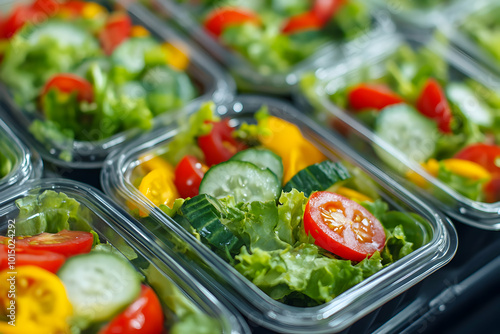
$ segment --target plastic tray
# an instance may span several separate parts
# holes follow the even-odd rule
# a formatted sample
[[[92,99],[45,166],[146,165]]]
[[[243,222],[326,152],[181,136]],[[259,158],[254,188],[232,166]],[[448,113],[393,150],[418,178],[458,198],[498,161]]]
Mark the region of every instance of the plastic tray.
[[[183,248],[184,260],[183,264],[213,289],[221,293],[255,323],[273,330],[286,333],[328,333],[341,331],[401,293],[451,260],[457,248],[456,233],[453,226],[443,216],[402,188],[379,170],[375,168],[336,137],[320,127],[289,104],[278,100],[259,96],[241,96],[229,104],[219,105],[216,109],[221,116],[231,117],[234,122],[249,121],[257,110],[263,105],[267,105],[271,114],[285,119],[299,126],[305,136],[331,159],[345,159],[364,170],[380,187],[380,195],[394,207],[418,213],[428,220],[432,229],[432,239],[428,244],[415,251],[403,259],[379,272],[327,303],[316,307],[304,308],[289,306],[272,299],[245,278],[233,268],[197,240],[174,221],[152,205],[131,183],[131,174],[139,159],[144,154],[157,151],[176,134],[176,127],[173,126],[153,132],[118,151],[108,158],[102,172],[102,183],[106,193],[125,207],[131,203],[148,212],[155,223],[149,226],[154,230],[160,244],[174,242]]]
[[[212,319],[219,325],[222,333],[249,333],[248,327],[241,316],[230,307],[228,308],[176,263],[172,250],[162,248],[153,242],[152,235],[138,224],[133,222],[131,218],[101,193],[89,186],[69,180],[51,179],[44,179],[29,182],[22,186],[4,193],[0,199],[0,231],[5,232],[9,219],[15,219],[19,211],[15,204],[16,200],[30,194],[39,194],[47,190],[62,192],[75,199],[91,211],[92,219],[91,225],[101,238],[111,244],[125,256],[129,258],[134,266],[147,277],[152,267],[156,269],[160,275],[161,279],[173,285],[173,291],[177,290],[182,295],[198,310]],[[143,271],[148,268],[148,272]]]
[[[365,57],[357,57],[335,67],[317,71],[316,75],[319,80],[313,92],[314,96],[306,96],[297,92],[297,103],[308,110],[312,105],[318,122],[325,124],[333,119],[340,122],[342,126],[349,129],[351,144],[363,152],[370,161],[388,173],[401,184],[416,191],[432,203],[438,203],[438,208],[457,220],[480,228],[492,230],[500,230],[500,202],[494,203],[488,203],[470,200],[452,189],[430,175],[418,164],[407,159],[406,155],[383,140],[348,112],[337,107],[329,99],[326,92],[332,87],[345,86],[347,81],[355,83],[361,72],[375,78],[382,76],[385,70],[383,64],[385,60],[400,46],[405,43],[404,37],[397,35],[388,38],[383,50],[375,44],[368,48]],[[462,56],[458,51],[451,47],[443,45],[436,38],[427,41],[411,38],[410,43],[418,47],[425,45],[438,55],[442,56],[448,61],[451,79],[458,80],[469,77],[493,89],[492,82],[496,82],[491,74]],[[440,190],[440,199],[410,182],[387,167],[372,150],[375,146],[393,156],[407,167],[420,175],[430,183],[432,188]]]
[[[203,29],[199,22],[191,13],[188,6],[183,6],[171,0],[155,0],[151,3],[163,17],[173,18],[191,38],[199,44],[216,59],[229,69],[241,90],[285,95],[290,93],[293,85],[297,83],[300,73],[308,69],[315,69],[327,64],[338,61],[343,57],[343,49],[362,51],[367,42],[379,38],[383,33],[394,29],[393,25],[385,11],[373,11],[373,28],[351,41],[344,43],[334,42],[325,44],[313,55],[293,67],[287,73],[272,73],[268,75],[259,74],[255,67],[237,53],[225,47]]]
[[[189,105],[198,105],[205,100],[213,100],[221,102],[230,101],[235,91],[235,84],[228,74],[221,70],[219,66],[187,41],[183,36],[165,23],[157,20],[150,12],[140,5],[132,3],[127,9],[132,19],[133,23],[142,25],[150,31],[154,37],[183,47],[190,56],[190,64],[187,70],[189,75],[199,87],[201,95],[187,104]],[[58,166],[69,169],[85,169],[100,168],[109,152],[141,132],[137,129],[133,129],[117,134],[107,139],[95,142],[87,141],[71,141],[67,144],[61,143],[54,143],[50,149],[36,139],[30,133],[26,136],[32,146],[41,154],[42,158]],[[39,116],[22,110],[16,105],[6,86],[0,83],[0,109],[7,110],[14,117],[20,128],[27,132],[30,125]],[[168,124],[180,112],[173,110],[171,112],[155,117],[155,125]],[[60,154],[66,150],[72,153],[72,161],[67,161],[60,158]],[[9,8],[12,3],[0,4],[0,8]],[[114,2],[108,1],[96,1],[109,4]]]

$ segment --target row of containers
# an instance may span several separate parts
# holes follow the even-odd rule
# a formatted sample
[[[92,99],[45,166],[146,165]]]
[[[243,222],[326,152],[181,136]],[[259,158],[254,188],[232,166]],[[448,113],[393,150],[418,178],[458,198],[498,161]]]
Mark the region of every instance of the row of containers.
[[[165,315],[159,326],[172,332],[238,333],[274,331],[283,333],[398,332],[410,322],[409,333],[430,319],[483,278],[496,272],[500,223],[494,149],[470,147],[496,144],[499,63],[495,51],[495,15],[500,9],[493,1],[469,3],[448,1],[417,9],[411,2],[351,1],[330,11],[339,11],[334,20],[311,19],[309,3],[275,1],[240,4],[246,9],[228,9],[212,1],[156,1],[132,3],[36,1],[32,4],[6,3],[0,23],[3,55],[0,65],[1,158],[0,205],[2,230],[6,236],[54,233],[69,229],[86,234],[93,230],[90,255],[65,256],[50,275],[17,264],[18,279],[45,280],[44,292],[55,295],[57,284],[64,284],[73,310],[63,313],[65,298],[54,298],[59,314],[43,303],[38,310],[21,304],[22,299],[35,306],[34,290],[19,290],[17,334],[45,328],[48,333],[81,328],[107,334],[105,324],[150,285],[156,292]],[[284,189],[332,190],[350,199],[344,205],[371,220],[380,220],[385,231],[386,246],[369,259],[348,261],[316,246],[301,232],[306,201],[298,192],[280,195],[284,183]],[[181,189],[173,181],[187,153],[211,165],[219,162],[216,157],[230,144],[234,150],[255,146],[268,148],[246,157],[207,171],[201,185],[212,198]],[[322,171],[315,169],[306,186],[293,176],[302,169],[327,160],[337,179],[320,179]],[[206,147],[195,139],[206,135],[205,121],[219,119],[220,137]],[[269,93],[292,97],[295,106],[285,100],[259,95],[236,95],[236,90]],[[218,199],[230,194],[239,202],[259,200],[258,204],[237,204]],[[139,273],[128,288],[124,281],[132,267]],[[362,227],[356,227],[359,238],[378,238]],[[421,116],[423,108],[446,104],[437,112]],[[18,262],[27,252],[20,241]],[[458,264],[445,267],[458,251]],[[200,161],[192,167],[196,176],[202,170]],[[91,275],[93,287],[81,282]],[[6,257],[12,242],[4,240]],[[274,165],[278,153],[284,166]],[[0,332],[13,329],[3,322]],[[224,27],[223,19],[238,23]],[[18,20],[32,20],[24,28]],[[458,247],[457,229],[460,233],[462,247]],[[193,197],[173,202],[172,197]],[[213,22],[200,24],[207,15]],[[88,184],[104,189],[105,195]],[[229,51],[227,45],[242,52]]]

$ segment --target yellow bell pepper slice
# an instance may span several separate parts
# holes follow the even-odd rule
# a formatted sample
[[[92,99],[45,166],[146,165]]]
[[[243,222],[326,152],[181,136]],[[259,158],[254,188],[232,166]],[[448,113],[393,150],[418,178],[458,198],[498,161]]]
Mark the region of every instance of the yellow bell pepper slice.
[[[174,182],[173,174],[170,174],[168,170],[161,168],[157,168],[150,172],[144,177],[139,186],[139,191],[147,197],[154,205],[158,206],[162,204],[166,205],[171,208],[172,208],[176,199],[180,197],[175,185]]]
[[[10,270],[5,270],[0,273],[0,311],[7,317],[8,321],[14,321],[15,327],[5,321],[0,321],[0,333],[6,334],[45,333],[52,334],[71,333],[67,322],[72,313],[72,307],[68,299],[64,285],[56,275],[39,267],[33,266],[25,266],[16,268],[15,274],[11,274]],[[11,283],[14,283],[15,289],[11,289]],[[15,307],[13,312],[11,304]],[[14,291],[15,296],[11,294]]]
[[[150,32],[147,29],[140,25],[134,25],[131,30],[131,37],[145,37],[150,36]]]
[[[311,165],[325,160],[326,158],[321,151],[320,151],[306,139],[305,139],[297,126],[277,117],[270,116],[266,119],[267,125],[272,134],[268,135],[260,135],[259,139],[263,146],[277,154],[282,158],[284,170],[283,183],[287,182],[299,171]]]
[[[183,71],[188,67],[190,62],[189,57],[188,51],[183,47],[179,45],[175,45],[170,43],[165,43],[160,46],[165,56],[167,64],[178,70]]]
[[[466,160],[458,159],[447,159],[442,161],[447,169],[449,169],[452,173],[471,179],[476,180],[487,179],[491,179],[491,175],[490,172],[480,165],[474,162]]]
[[[88,2],[83,8],[81,16],[86,19],[92,19],[97,17],[98,16],[105,15],[108,13],[106,9],[102,6],[94,2]]]
[[[373,202],[375,201],[371,198],[359,192],[349,188],[345,187],[339,187],[335,192],[338,194],[353,200],[360,202],[369,201],[369,202]]]

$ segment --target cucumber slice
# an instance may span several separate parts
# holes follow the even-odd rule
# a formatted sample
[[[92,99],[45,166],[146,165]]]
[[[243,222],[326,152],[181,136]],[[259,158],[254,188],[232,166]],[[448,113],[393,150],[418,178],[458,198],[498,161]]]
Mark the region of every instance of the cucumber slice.
[[[125,68],[129,73],[135,75],[141,72],[145,66],[145,54],[153,48],[158,47],[158,42],[152,38],[147,38],[141,37],[139,38],[131,38],[122,43],[121,45],[116,48],[111,56],[112,61],[118,66]]]
[[[204,239],[211,245],[224,252],[227,250],[232,253],[237,253],[243,244],[243,242],[230,231],[221,221],[222,214],[220,205],[217,199],[211,196],[204,194],[202,194],[185,201],[180,209],[181,214],[200,235]]]
[[[92,252],[88,254],[80,255],[69,258],[59,271],[58,275],[63,282],[74,311],[75,316],[82,318],[90,322],[96,322],[108,320],[128,306],[132,302],[136,299],[140,292],[141,286],[140,277],[131,264],[127,261],[112,253],[98,252]]]
[[[99,49],[99,45],[96,39],[87,31],[70,22],[51,20],[35,26],[31,29],[27,29],[25,37],[28,42],[32,44],[37,44],[42,38],[51,38],[57,40],[60,45],[65,46],[82,46],[82,47]]]
[[[269,168],[278,178],[281,183],[283,176],[283,165],[281,157],[269,150],[265,149],[248,149],[237,153],[230,159],[232,160],[245,161],[250,162],[263,169]]]
[[[350,178],[350,172],[339,162],[335,163],[331,161],[327,160],[320,163],[314,164],[303,169],[291,178],[283,188],[283,191],[289,192],[294,188],[304,193],[305,197],[309,197],[312,192],[326,190],[336,183]]]
[[[450,83],[446,88],[446,94],[451,103],[457,106],[466,119],[477,125],[489,128],[493,126],[493,116],[489,108],[479,100],[471,89],[466,85],[462,83]]]
[[[232,160],[213,166],[205,175],[200,185],[200,194],[208,194],[217,198],[222,198],[230,195],[234,197],[237,203],[242,202],[265,201],[277,199],[281,191],[281,186],[278,179],[275,174],[268,169],[263,170],[250,162],[238,161],[230,161]]]
[[[436,143],[438,136],[438,128],[436,122],[425,117],[412,107],[406,104],[398,104],[383,109],[377,119],[375,127],[375,133],[380,137],[391,145],[398,149],[401,153],[406,155],[409,159],[419,163],[426,161],[433,156],[436,149]],[[380,159],[400,173],[404,173],[408,171],[407,167],[403,165],[397,157],[395,157],[378,146],[374,145],[374,149]]]

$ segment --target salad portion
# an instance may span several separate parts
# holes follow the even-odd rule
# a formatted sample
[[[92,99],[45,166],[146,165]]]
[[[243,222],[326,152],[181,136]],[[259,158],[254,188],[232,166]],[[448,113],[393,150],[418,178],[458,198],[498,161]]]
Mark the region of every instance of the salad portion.
[[[98,235],[92,228],[100,218],[79,202],[62,192],[47,190],[38,195],[28,195],[15,201],[19,214],[4,224],[5,236],[0,237],[0,333],[97,333],[101,334],[122,333],[141,333],[148,334],[197,332],[202,333],[222,333],[218,323],[200,310],[165,276],[155,267],[138,256],[130,246],[120,245],[128,253],[126,257],[110,244],[103,235]],[[142,266],[140,274],[134,265]],[[115,242],[125,242],[115,237]]]
[[[500,146],[498,126],[500,99],[499,93],[472,79],[453,71],[439,55],[424,47],[414,50],[408,46],[401,46],[397,51],[370,66],[347,73],[325,85],[327,98],[334,104],[357,118],[388,144],[396,149],[409,160],[420,164],[426,172],[468,199],[483,202],[495,202],[500,200],[500,168],[496,161],[500,155]],[[438,197],[440,192],[419,175],[413,172],[408,172],[408,168],[393,155],[376,145],[375,152],[382,161],[421,187],[427,188]],[[311,75],[303,78],[302,89],[313,102],[315,91],[315,78]],[[338,130],[348,135],[337,119],[331,123]]]
[[[223,45],[235,51],[248,61],[260,74],[267,75],[277,73],[286,73],[294,66],[312,55],[327,43],[347,41],[355,38],[368,31],[372,25],[372,18],[366,3],[362,0],[299,0],[291,1],[271,0],[267,1],[213,0],[194,1],[188,0],[178,0],[202,24],[205,31]]]
[[[280,118],[270,115],[264,107],[246,122],[239,123],[236,119],[221,119],[214,114],[214,104],[206,104],[185,123],[168,143],[141,157],[138,165],[130,174],[130,181],[142,195],[174,220],[272,298],[289,305],[305,307],[326,303],[366,278],[404,257],[428,242],[431,234],[425,220],[416,214],[391,210],[387,202],[381,199],[374,183],[357,168],[350,167],[347,163],[330,161],[304,137],[297,126]],[[139,217],[147,217],[149,212],[128,203],[129,208]]]
[[[130,16],[125,11],[109,10],[96,2],[74,1],[37,0],[31,4],[17,4],[9,14],[0,17],[0,79],[10,90],[16,103],[27,112],[32,121],[29,130],[35,138],[51,149],[55,145],[75,141],[94,142],[104,140],[133,128],[150,129],[154,117],[181,107],[198,95],[197,88],[188,73],[189,57],[177,47],[167,42],[163,43],[154,38],[142,25],[134,25]],[[71,160],[69,153],[65,152],[62,160]]]

